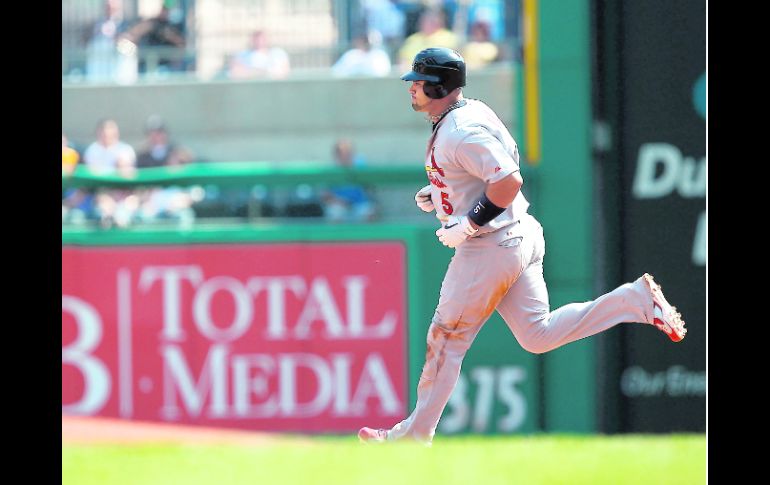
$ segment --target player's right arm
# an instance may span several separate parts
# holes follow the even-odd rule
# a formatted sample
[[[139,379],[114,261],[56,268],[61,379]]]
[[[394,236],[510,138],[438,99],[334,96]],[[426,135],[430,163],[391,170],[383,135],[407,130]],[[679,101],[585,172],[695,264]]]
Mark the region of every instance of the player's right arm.
[[[506,208],[511,204],[519,192],[523,184],[523,180],[518,170],[495,182],[488,184],[484,192],[487,200],[497,208]],[[471,225],[475,230],[480,226],[473,220],[477,217],[473,217],[475,206],[469,214]]]
[[[488,199],[493,203],[499,207],[506,207],[511,204],[519,192],[523,184],[523,180],[518,170],[495,182],[488,184],[485,191]]]
[[[470,174],[486,182],[485,190],[478,195],[478,199],[467,214],[473,229],[477,229],[489,222],[503,212],[513,201],[519,192],[523,183],[519,167],[518,150],[514,146],[512,155],[501,142],[486,129],[482,127],[477,127],[469,132],[456,147],[454,160]]]

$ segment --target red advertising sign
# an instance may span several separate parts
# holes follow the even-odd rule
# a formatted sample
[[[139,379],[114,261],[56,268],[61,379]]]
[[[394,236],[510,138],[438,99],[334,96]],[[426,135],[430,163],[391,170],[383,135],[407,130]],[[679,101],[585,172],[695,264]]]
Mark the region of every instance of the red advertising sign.
[[[298,244],[203,245],[159,247],[62,248],[62,413],[67,413],[275,431],[348,432],[362,426],[389,427],[405,417],[408,403],[406,363],[405,300],[405,249],[400,243],[306,243]]]

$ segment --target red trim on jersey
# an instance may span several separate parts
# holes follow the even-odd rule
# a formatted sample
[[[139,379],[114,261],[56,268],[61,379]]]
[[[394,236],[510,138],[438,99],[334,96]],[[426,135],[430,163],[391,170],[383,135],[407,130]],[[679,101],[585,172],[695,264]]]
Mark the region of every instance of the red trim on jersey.
[[[445,176],[443,169],[439,167],[436,163],[434,156],[435,149],[435,145],[431,151],[431,162],[432,166],[442,177]]]
[[[427,175],[429,180],[431,184],[439,188],[446,188],[446,184],[437,177],[431,172],[428,172]]]

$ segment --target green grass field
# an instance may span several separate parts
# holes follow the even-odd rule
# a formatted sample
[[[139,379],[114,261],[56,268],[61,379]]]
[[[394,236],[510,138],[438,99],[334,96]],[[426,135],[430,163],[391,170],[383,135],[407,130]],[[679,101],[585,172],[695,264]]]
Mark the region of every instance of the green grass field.
[[[280,485],[289,484],[460,484],[477,485],[500,484],[679,484],[706,484],[706,435],[681,435],[569,436],[537,435],[510,437],[436,437],[432,448],[401,442],[383,446],[359,444],[355,438],[330,437],[260,446],[208,445],[64,445],[62,449],[62,484],[143,484],[225,485],[238,484]]]

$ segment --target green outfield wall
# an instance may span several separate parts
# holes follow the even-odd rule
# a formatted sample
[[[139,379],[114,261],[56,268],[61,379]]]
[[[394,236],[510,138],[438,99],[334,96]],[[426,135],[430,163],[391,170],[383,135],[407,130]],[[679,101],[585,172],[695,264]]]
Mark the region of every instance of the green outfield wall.
[[[592,144],[590,22],[590,3],[586,0],[566,2],[537,2],[537,10],[531,21],[536,25],[533,51],[537,58],[536,88],[517,82],[517,97],[521,132],[518,136],[524,158],[536,177],[532,181],[536,195],[530,210],[542,223],[546,242],[545,275],[549,288],[551,308],[555,309],[567,303],[587,301],[596,298],[594,267],[595,257]],[[596,357],[596,342],[589,338],[568,345],[545,354],[542,359],[544,412],[541,425],[544,429],[568,432],[589,432],[596,429],[596,374],[602,368]],[[537,149],[527,146],[531,129],[539,132]],[[538,110],[538,117],[526,112],[524,101],[529,95],[535,101],[525,105]],[[538,154],[536,160],[529,154]]]
[[[427,331],[437,302],[442,279],[452,254],[451,250],[436,243],[434,217],[425,215],[425,223],[406,223],[392,222],[350,225],[332,225],[310,220],[295,223],[284,219],[250,224],[198,222],[188,229],[146,226],[121,230],[103,230],[91,227],[63,227],[62,246],[70,248],[181,246],[242,243],[251,244],[297,243],[305,244],[358,241],[399,241],[406,247],[407,329],[407,346],[410,407],[414,406],[416,387],[424,360]],[[527,433],[550,429],[544,416],[556,405],[543,383],[560,382],[572,392],[572,403],[589,402],[593,369],[586,363],[573,363],[569,367],[556,365],[544,366],[544,356],[527,353],[520,347],[499,315],[493,314],[466,357],[458,386],[447,407],[438,430],[443,433]],[[63,188],[110,186],[116,187],[137,186],[216,184],[227,186],[250,186],[254,184],[295,185],[302,183],[331,184],[345,182],[366,183],[374,178],[380,186],[419,188],[423,183],[422,167],[368,168],[345,170],[300,164],[276,168],[266,164],[242,163],[192,165],[171,171],[164,168],[139,170],[133,179],[96,175],[82,166],[73,175],[62,178]],[[570,424],[564,428],[577,431],[590,429],[592,423],[580,407],[573,407],[575,411],[562,418]],[[535,206],[539,205],[539,173],[531,167],[522,167],[526,179],[533,187],[525,191]],[[556,240],[549,247],[549,253],[571,250],[571,240]],[[564,298],[570,291],[558,282],[549,285],[554,298]]]

